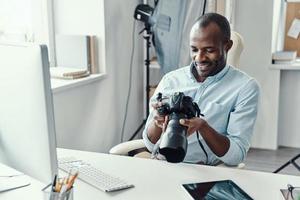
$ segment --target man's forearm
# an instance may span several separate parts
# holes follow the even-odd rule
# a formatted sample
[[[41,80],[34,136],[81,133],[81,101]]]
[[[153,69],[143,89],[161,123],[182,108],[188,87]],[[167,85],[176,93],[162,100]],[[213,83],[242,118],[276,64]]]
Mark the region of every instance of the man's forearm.
[[[215,154],[220,157],[224,156],[227,152],[229,149],[230,145],[230,141],[227,137],[220,134],[210,126],[209,125],[208,123],[205,123],[201,128],[199,131],[201,134],[203,138],[209,147],[213,152]]]
[[[154,144],[158,141],[160,137],[162,132],[162,128],[158,127],[153,120],[149,125],[147,129],[147,135],[150,141]]]

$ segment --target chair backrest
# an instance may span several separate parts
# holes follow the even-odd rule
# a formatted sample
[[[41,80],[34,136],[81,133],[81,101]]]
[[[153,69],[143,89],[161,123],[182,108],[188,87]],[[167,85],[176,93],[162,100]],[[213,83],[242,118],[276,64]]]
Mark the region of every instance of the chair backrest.
[[[244,48],[244,42],[242,36],[238,33],[234,31],[231,31],[231,40],[233,41],[233,45],[231,49],[229,51],[227,57],[227,63],[233,66],[238,68],[239,66],[240,56]]]

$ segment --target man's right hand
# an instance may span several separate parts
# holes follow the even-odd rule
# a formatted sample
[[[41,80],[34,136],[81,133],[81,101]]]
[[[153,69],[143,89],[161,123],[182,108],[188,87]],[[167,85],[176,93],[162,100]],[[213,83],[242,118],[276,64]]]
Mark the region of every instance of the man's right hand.
[[[147,130],[148,137],[151,141],[152,143],[156,143],[157,141],[160,137],[162,133],[163,132],[164,132],[167,125],[168,120],[168,116],[166,115],[164,116],[159,114],[157,110],[158,107],[162,106],[162,102],[159,102],[152,104],[152,106],[154,110],[152,111],[153,113],[153,120],[150,124]]]
[[[154,118],[153,116],[154,123],[156,126],[162,129],[164,125],[165,120],[165,116],[159,114],[158,110],[156,109],[159,108],[161,105],[162,107],[162,102],[160,102],[152,104],[153,109],[154,107],[153,113],[154,111]]]

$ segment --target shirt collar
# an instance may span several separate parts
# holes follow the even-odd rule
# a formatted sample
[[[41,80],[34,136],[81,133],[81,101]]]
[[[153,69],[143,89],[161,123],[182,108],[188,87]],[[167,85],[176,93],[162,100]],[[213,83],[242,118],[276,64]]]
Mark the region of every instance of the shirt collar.
[[[208,81],[206,80],[212,81],[216,81],[221,79],[228,71],[230,67],[227,63],[224,68],[221,71],[216,74],[212,76],[207,77],[205,81],[204,82]],[[195,71],[195,66],[191,63],[189,72],[189,76],[194,82],[198,82],[197,81],[194,75]]]

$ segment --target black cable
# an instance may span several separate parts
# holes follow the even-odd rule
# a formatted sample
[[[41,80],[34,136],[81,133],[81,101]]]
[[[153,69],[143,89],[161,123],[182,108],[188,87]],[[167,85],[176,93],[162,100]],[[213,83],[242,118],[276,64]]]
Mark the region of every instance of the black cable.
[[[206,160],[204,164],[208,164],[208,155],[204,147],[199,138],[199,131],[197,131],[197,135],[196,133],[197,137],[197,139],[199,144],[201,148],[205,154],[206,158]]]
[[[125,123],[127,118],[128,106],[131,92],[132,80],[132,76],[133,60],[135,45],[135,24],[136,20],[134,20],[133,23],[132,40],[132,48],[130,60],[129,81],[128,95],[127,95],[125,111],[123,122],[121,133],[121,142],[123,142],[124,138],[124,133]]]
[[[196,131],[197,134],[196,134],[198,142],[206,157],[206,160],[204,164],[208,164],[208,155],[204,147],[199,138],[199,133],[200,135],[199,131]],[[205,115],[201,114],[201,112],[199,108],[198,107],[197,113],[197,117],[203,116]]]
[[[206,0],[204,0],[203,8],[202,13],[203,16],[205,14],[206,4]]]

